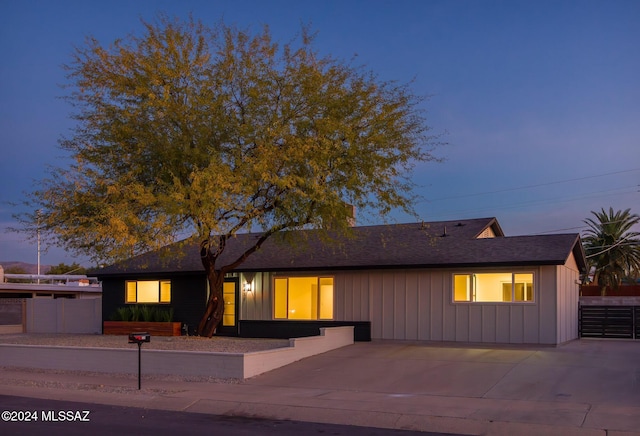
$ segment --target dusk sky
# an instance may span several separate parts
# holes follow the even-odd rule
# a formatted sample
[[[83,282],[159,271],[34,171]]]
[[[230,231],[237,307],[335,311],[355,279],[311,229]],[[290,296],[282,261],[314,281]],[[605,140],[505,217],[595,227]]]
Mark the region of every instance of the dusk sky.
[[[47,164],[63,165],[57,140],[69,132],[71,107],[59,98],[65,91],[60,87],[66,80],[62,65],[70,61],[74,46],[82,45],[86,36],[94,36],[104,45],[141,30],[141,20],[153,21],[159,12],[183,18],[193,17],[213,27],[219,21],[258,31],[268,24],[276,41],[287,42],[297,35],[302,24],[309,24],[317,33],[315,48],[322,54],[364,66],[378,74],[379,79],[409,83],[416,95],[431,96],[424,104],[429,126],[449,144],[435,151],[445,162],[419,165],[413,178],[422,199],[416,209],[423,221],[496,216],[506,235],[581,232],[591,211],[610,207],[640,212],[640,0],[516,1],[397,0],[279,1],[260,0],[200,1],[132,1],[0,0],[0,261],[37,262],[37,249],[22,235],[3,231],[16,224],[11,215],[18,210],[7,202],[16,202],[35,187],[33,181],[44,177]],[[41,256],[42,264],[85,262],[53,247]],[[411,222],[415,218],[396,214],[397,222]]]

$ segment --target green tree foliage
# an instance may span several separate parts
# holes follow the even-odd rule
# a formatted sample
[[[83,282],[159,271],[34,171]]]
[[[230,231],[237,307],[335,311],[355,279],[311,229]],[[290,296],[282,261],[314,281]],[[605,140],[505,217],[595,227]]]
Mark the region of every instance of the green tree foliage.
[[[615,212],[611,207],[607,213],[604,208],[599,212],[591,211],[595,218],[589,218],[584,221],[589,227],[583,238],[583,244],[590,268],[594,275],[593,281],[601,287],[604,293],[607,288],[617,289],[624,279],[637,278],[640,271],[640,232],[632,230],[640,223],[640,216],[630,213],[630,209]]]
[[[51,275],[77,274],[79,275],[86,274],[86,269],[80,265],[74,262],[73,264],[69,265],[63,263],[53,266],[49,269],[46,274]]]
[[[25,268],[18,266],[11,266],[4,269],[4,273],[9,274],[28,274],[28,273]]]
[[[381,81],[369,71],[317,54],[312,45],[313,39],[304,28],[299,39],[281,46],[274,42],[267,28],[255,34],[222,24],[212,29],[195,20],[181,21],[162,16],[154,23],[144,23],[144,34],[117,41],[107,48],[93,38],[77,49],[73,62],[66,67],[71,91],[67,97],[74,107],[77,126],[71,135],[61,141],[61,147],[74,159],[70,167],[54,168],[30,198],[31,210],[41,210],[40,222],[28,214],[21,217],[26,230],[34,234],[37,227],[55,243],[100,263],[116,261],[174,242],[179,236],[193,235],[201,242],[200,254],[211,286],[211,297],[199,328],[200,334],[210,336],[222,317],[222,283],[224,274],[238,266],[270,236],[285,229],[313,228],[347,232],[347,202],[361,210],[385,217],[393,208],[413,212],[410,173],[417,163],[434,160],[433,151],[438,139],[431,135],[418,105],[422,101],[404,85]],[[217,263],[229,237],[244,230],[260,231],[262,236],[238,258],[225,266]]]

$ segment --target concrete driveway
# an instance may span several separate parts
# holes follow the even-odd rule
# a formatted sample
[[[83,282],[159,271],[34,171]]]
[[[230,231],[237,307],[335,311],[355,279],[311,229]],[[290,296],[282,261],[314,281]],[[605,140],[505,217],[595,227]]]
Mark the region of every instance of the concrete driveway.
[[[7,367],[0,371],[0,390],[6,395],[118,405],[219,415],[245,416],[469,435],[506,435],[619,436],[640,435],[640,341],[615,341],[581,340],[558,347],[488,347],[469,345],[387,341],[354,344],[305,359],[239,383],[216,383],[152,378],[143,380],[144,389],[139,392],[134,386],[136,381],[103,373],[33,371]]]
[[[304,360],[247,381],[249,385],[314,390],[317,394],[316,398],[344,404],[358,402],[366,403],[379,402],[383,411],[443,418],[449,427],[430,427],[430,431],[448,431],[477,434],[478,426],[469,425],[473,421],[533,424],[585,430],[616,430],[626,432],[640,432],[640,341],[622,341],[578,340],[559,347],[494,347],[447,345],[414,342],[380,341],[360,343]],[[415,423],[407,423],[407,428],[425,428]]]

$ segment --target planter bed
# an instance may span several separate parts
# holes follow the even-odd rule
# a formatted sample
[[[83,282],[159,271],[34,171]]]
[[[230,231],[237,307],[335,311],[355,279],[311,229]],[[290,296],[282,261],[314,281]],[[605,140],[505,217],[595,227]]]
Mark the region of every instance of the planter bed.
[[[146,332],[154,336],[181,336],[181,322],[149,322],[117,321],[103,321],[103,335],[127,335],[133,332]]]

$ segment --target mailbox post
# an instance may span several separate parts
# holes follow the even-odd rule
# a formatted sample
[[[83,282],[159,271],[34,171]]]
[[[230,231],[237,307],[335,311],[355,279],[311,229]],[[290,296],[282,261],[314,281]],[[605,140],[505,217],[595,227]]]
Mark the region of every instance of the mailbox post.
[[[138,347],[138,389],[141,390],[141,350],[142,344],[146,342],[150,342],[151,338],[150,334],[146,332],[135,332],[129,334],[129,343],[137,343]]]

